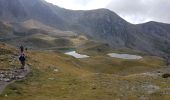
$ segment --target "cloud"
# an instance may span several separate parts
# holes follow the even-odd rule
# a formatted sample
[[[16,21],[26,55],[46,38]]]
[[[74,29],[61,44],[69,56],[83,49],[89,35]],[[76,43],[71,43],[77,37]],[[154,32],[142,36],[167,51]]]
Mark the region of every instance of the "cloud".
[[[170,12],[169,14],[170,6],[170,0],[45,0],[47,1],[55,4],[61,7],[68,8],[66,9],[81,10],[87,10],[101,8],[107,8],[115,12],[123,18],[128,21],[132,23],[141,23],[149,21],[156,21],[161,22],[170,23]]]
[[[107,6],[112,0],[45,0],[47,1],[55,4],[61,7],[68,8],[66,9],[81,10],[88,10],[92,9],[103,8]]]
[[[141,23],[149,21],[157,21],[161,22],[170,23],[170,15],[169,11],[170,7],[170,0],[112,0],[112,1],[106,8],[110,9],[110,10],[114,11],[122,17],[126,19],[128,21],[134,23]]]

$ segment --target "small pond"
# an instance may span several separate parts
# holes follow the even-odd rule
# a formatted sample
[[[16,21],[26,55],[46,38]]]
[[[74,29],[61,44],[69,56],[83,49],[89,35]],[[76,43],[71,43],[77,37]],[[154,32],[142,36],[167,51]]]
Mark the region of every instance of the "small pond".
[[[138,60],[143,58],[140,56],[127,54],[122,54],[114,53],[111,53],[107,54],[107,55],[114,58],[126,59],[133,60]]]
[[[69,51],[71,52],[67,52],[64,54],[72,56],[76,58],[88,58],[89,56],[77,53],[76,51]]]

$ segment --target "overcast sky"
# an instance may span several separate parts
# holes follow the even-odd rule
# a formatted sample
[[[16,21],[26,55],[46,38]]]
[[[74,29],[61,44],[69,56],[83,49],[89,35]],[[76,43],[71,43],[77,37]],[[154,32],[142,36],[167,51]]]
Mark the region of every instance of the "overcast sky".
[[[87,10],[101,8],[107,8],[115,12],[123,18],[129,22],[134,23],[134,24],[141,23],[149,21],[155,21],[167,23],[170,23],[170,0],[45,0],[47,1],[64,8],[76,10]]]

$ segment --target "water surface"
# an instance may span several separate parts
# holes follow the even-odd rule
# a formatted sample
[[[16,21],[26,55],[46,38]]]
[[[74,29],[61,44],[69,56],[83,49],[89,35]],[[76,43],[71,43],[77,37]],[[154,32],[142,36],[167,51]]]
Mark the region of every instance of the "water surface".
[[[89,56],[77,53],[76,51],[69,51],[71,52],[67,52],[64,54],[72,56],[76,58],[88,58]]]
[[[114,58],[126,59],[133,60],[138,60],[143,58],[140,56],[127,54],[122,54],[114,53],[111,53],[107,54],[107,55]]]

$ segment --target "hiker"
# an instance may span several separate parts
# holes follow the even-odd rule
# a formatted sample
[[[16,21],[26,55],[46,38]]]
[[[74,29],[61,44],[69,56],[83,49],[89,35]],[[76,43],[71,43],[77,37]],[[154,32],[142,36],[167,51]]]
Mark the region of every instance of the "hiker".
[[[21,54],[24,52],[24,48],[21,44],[20,48]]]
[[[29,50],[27,49],[29,48],[25,48],[25,51]]]
[[[22,53],[19,58],[21,65],[21,69],[24,69],[25,65],[25,61],[26,59],[24,54]]]

